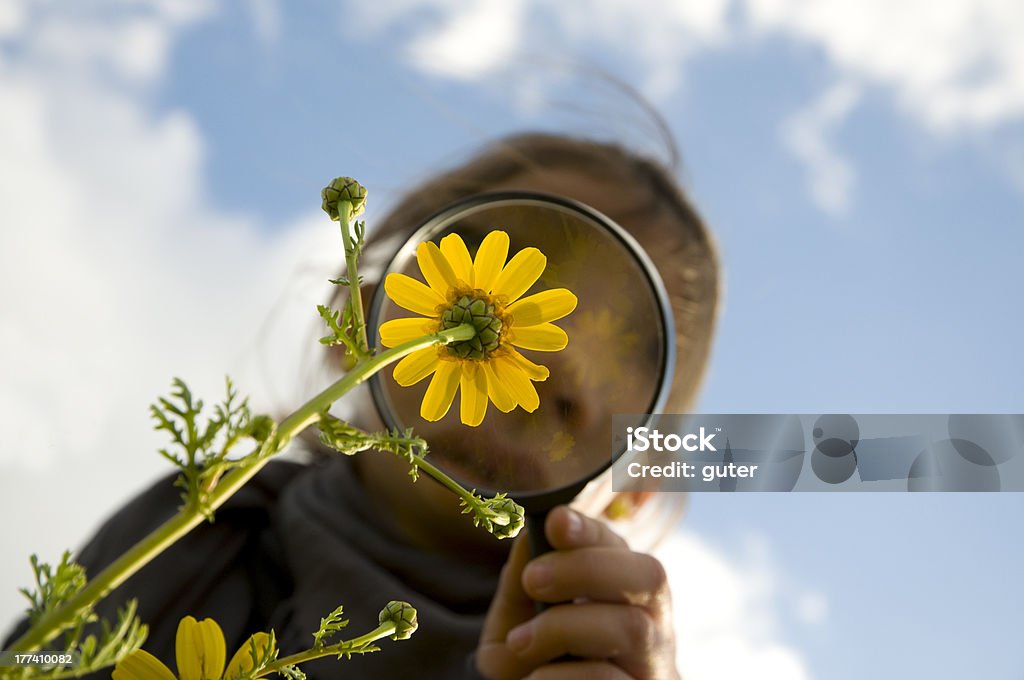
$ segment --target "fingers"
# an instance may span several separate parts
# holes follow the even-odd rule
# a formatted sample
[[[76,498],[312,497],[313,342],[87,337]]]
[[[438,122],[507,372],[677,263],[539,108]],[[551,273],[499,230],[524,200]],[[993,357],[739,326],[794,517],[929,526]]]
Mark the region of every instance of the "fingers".
[[[611,603],[637,605],[654,609],[659,608],[668,596],[667,575],[661,563],[650,555],[628,552],[620,548],[602,547],[591,547],[543,555],[531,561],[523,571],[522,583],[525,594],[537,601],[551,603],[569,602],[579,599]]]
[[[567,602],[582,598],[587,600],[648,606],[654,610],[663,604],[668,593],[666,573],[660,562],[651,556],[630,551],[625,541],[606,525],[563,506],[550,512],[545,525],[547,536],[555,551],[535,558],[526,565],[523,574],[523,585],[526,595],[538,601],[550,603]]]
[[[596,603],[558,605],[548,609],[510,632],[506,641],[508,648],[517,655],[519,663],[531,668],[535,668],[569,655],[592,661],[607,660],[630,674],[646,677],[651,662],[665,642],[661,628],[648,611],[641,607]]]
[[[606,525],[571,509],[566,506],[559,506],[550,512],[545,523],[545,532],[549,542],[555,550],[567,550],[598,545],[612,547],[627,548],[626,542]]]
[[[578,661],[562,663],[550,664],[537,669],[526,678],[529,680],[630,680],[630,676],[620,668],[610,663],[601,661]]]
[[[495,596],[486,616],[475,660],[478,672],[486,678],[498,680],[523,676],[529,669],[522,665],[505,643],[506,635],[514,627],[535,615],[535,604],[524,591],[522,585],[523,568],[531,558],[528,542],[522,536],[515,540],[507,562],[502,570]]]
[[[522,585],[522,577],[524,568],[531,558],[528,542],[521,537],[515,540],[508,559],[501,572],[494,599],[488,611],[482,631],[481,642],[503,642],[509,630],[535,614],[535,603],[525,592]]]
[[[528,676],[537,680],[557,680],[573,678],[620,680],[625,677],[678,678],[674,668],[674,642],[671,620],[671,606],[664,567],[655,558],[631,551],[624,540],[600,522],[588,518],[563,506],[549,513],[544,529],[554,551],[531,559],[528,543],[520,539],[515,543],[487,617],[476,657],[477,670],[489,680],[509,680]],[[537,615],[535,601],[555,604]]]

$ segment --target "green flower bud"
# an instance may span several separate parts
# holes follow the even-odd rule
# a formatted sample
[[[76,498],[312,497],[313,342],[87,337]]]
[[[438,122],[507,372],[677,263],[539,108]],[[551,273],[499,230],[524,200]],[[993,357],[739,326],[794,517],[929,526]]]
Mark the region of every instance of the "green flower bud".
[[[379,624],[393,622],[396,627],[395,633],[390,637],[394,640],[405,640],[412,636],[418,626],[416,610],[409,603],[401,601],[390,601],[384,609],[379,613]]]
[[[487,500],[487,507],[493,512],[507,516],[510,521],[503,526],[495,522],[492,526],[491,532],[497,539],[512,538],[518,535],[525,523],[524,509],[512,499],[502,494]]]
[[[351,206],[351,219],[363,213],[367,194],[367,189],[354,179],[350,177],[339,177],[332,180],[322,191],[322,209],[335,221],[339,221],[339,215],[338,204],[343,201],[348,202]]]
[[[500,333],[502,329],[502,321],[496,315],[495,306],[483,299],[475,298],[463,295],[449,308],[444,311],[441,317],[443,329],[454,328],[464,323],[471,323],[477,331],[477,335],[467,340],[450,343],[446,347],[448,353],[460,359],[483,360],[499,347]]]

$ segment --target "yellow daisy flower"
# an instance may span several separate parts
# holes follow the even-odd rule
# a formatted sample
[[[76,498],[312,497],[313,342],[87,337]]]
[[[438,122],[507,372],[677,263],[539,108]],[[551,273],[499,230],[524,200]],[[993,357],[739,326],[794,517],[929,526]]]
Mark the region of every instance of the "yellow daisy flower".
[[[550,371],[526,358],[516,348],[539,351],[559,351],[567,345],[568,335],[552,322],[568,315],[576,308],[577,296],[562,287],[522,297],[541,276],[548,261],[537,248],[524,248],[507,261],[510,237],[504,231],[492,231],[485,237],[473,259],[461,237],[454,233],[443,238],[439,246],[431,242],[420,243],[416,259],[426,284],[402,273],[388,274],[383,285],[387,294],[398,306],[423,316],[390,320],[379,326],[382,345],[393,347],[416,338],[468,322],[473,324],[478,334],[471,339],[419,350],[403,358],[394,368],[394,377],[400,386],[411,386],[432,375],[421,405],[421,416],[428,421],[437,421],[448,412],[457,391],[461,390],[460,415],[463,423],[474,427],[482,422],[489,402],[505,413],[519,406],[532,413],[540,404],[533,382],[546,380]]]
[[[190,616],[185,616],[180,622],[177,630],[175,651],[178,673],[177,677],[164,664],[151,654],[141,649],[135,651],[117,664],[112,674],[113,680],[228,680],[242,676],[253,669],[253,660],[250,651],[254,643],[258,655],[267,652],[271,637],[266,633],[257,633],[250,637],[233,656],[225,669],[226,647],[222,630],[213,619],[205,619],[201,622]]]

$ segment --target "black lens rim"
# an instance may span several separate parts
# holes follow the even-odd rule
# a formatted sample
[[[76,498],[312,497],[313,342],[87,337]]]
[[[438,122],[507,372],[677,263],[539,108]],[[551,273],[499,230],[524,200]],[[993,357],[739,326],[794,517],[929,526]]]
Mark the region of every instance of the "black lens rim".
[[[561,196],[531,191],[501,191],[477,194],[455,202],[431,216],[394,252],[380,278],[381,283],[387,275],[403,269],[409,258],[415,256],[417,244],[434,238],[465,213],[477,211],[483,207],[499,207],[505,203],[532,203],[554,206],[581,214],[604,228],[620,242],[640,266],[654,295],[666,333],[662,334],[662,358],[659,384],[645,414],[661,412],[670,392],[676,359],[674,336],[674,319],[667,292],[661,277],[651,259],[632,235],[604,214],[583,203]],[[558,505],[570,502],[588,483],[609,468],[625,451],[625,445],[613,450],[607,461],[585,477],[557,488],[540,491],[513,493],[515,499],[529,512],[542,513]],[[397,421],[382,376],[379,372],[369,379],[369,388],[379,415],[387,427],[402,429],[410,425]],[[377,284],[371,300],[367,319],[368,329],[377,329],[386,297],[382,285]],[[377,339],[375,332],[368,334],[371,348],[376,349]],[[477,488],[488,496],[500,490]],[[649,417],[639,425],[649,425]]]

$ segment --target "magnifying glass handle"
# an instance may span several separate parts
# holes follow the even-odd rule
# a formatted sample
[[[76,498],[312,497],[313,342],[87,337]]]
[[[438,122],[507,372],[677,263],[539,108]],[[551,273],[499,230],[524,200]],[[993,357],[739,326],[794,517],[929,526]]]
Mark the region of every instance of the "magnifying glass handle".
[[[536,557],[555,550],[547,539],[544,529],[548,512],[527,513],[525,519],[531,554]],[[536,613],[540,614],[553,604],[535,600]],[[552,661],[554,663],[576,661],[581,659],[570,655],[565,655]]]
[[[531,551],[531,554],[535,557],[554,551],[546,536],[545,529],[545,523],[548,511],[534,513],[528,512],[525,515],[525,523]]]
[[[536,557],[553,551],[554,549],[546,537],[545,529],[545,522],[548,512],[534,512],[536,513],[527,512],[525,516],[525,522],[532,556]],[[541,613],[552,605],[545,602],[535,601],[535,606],[537,613]]]

